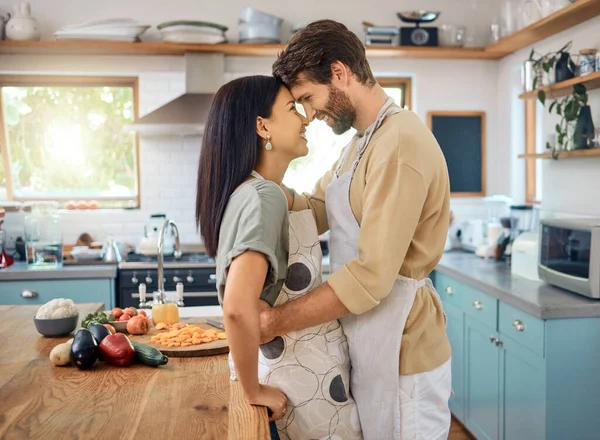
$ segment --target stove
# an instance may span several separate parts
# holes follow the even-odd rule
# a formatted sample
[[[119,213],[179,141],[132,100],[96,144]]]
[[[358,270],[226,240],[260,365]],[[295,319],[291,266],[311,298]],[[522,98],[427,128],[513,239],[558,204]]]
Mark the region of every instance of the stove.
[[[177,283],[181,282],[184,287],[184,300],[185,306],[197,306],[218,305],[216,282],[216,265],[215,260],[202,253],[185,253],[179,259],[171,255],[163,257],[164,264],[163,271],[164,288],[167,292],[176,290]],[[130,306],[139,307],[139,285],[142,283],[146,284],[147,300],[153,300],[153,292],[158,288],[157,276],[158,270],[158,256],[149,256],[138,254],[130,254],[124,261],[119,264],[119,272],[117,282],[117,303],[121,308]]]

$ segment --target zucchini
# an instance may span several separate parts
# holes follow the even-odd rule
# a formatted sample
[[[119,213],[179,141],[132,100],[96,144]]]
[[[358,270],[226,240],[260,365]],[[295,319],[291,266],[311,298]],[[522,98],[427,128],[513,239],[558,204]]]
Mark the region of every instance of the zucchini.
[[[160,351],[152,347],[145,344],[140,343],[130,339],[130,341],[134,348],[135,349],[136,357],[140,362],[146,365],[156,367],[167,364],[168,360],[168,357],[160,352]]]

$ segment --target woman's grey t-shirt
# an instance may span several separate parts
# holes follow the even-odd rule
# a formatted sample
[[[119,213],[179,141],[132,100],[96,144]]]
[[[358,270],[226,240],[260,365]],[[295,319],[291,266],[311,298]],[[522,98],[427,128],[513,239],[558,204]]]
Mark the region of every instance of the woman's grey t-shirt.
[[[219,240],[216,258],[217,270],[217,287],[219,300],[222,305],[229,268],[233,259],[246,251],[256,251],[264,254],[268,260],[269,267],[262,293],[261,298],[273,306],[284,283],[287,269],[289,221],[287,206],[287,200],[281,188],[271,181],[259,179],[251,179],[238,188],[230,197],[224,213],[220,229]]]

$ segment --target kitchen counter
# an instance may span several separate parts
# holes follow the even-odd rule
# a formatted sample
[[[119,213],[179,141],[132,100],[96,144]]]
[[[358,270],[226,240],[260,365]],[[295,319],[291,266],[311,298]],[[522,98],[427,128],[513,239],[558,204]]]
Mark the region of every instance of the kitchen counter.
[[[25,262],[16,262],[7,268],[0,269],[0,282],[5,281],[34,280],[78,279],[114,279],[117,275],[117,264],[87,265],[77,266],[73,265],[65,266],[61,268],[49,269],[29,268]]]
[[[439,264],[435,270],[442,273],[541,319],[581,318],[588,317],[600,317],[600,300],[595,300],[566,291],[538,281],[529,280],[521,277],[511,275],[510,266],[503,262],[498,262],[492,259],[487,260],[477,257],[473,253],[457,252],[450,252],[444,254]]]
[[[239,382],[230,382],[227,355],[187,358],[169,358],[169,364],[156,368],[135,364],[123,369],[99,362],[90,370],[82,371],[73,366],[54,367],[47,359],[52,348],[69,338],[45,338],[38,334],[31,320],[39,306],[0,306],[0,438],[27,439],[77,439],[81,438],[132,439],[144,438],[159,439],[224,439],[265,440],[270,438],[266,409],[247,405],[243,400]],[[102,303],[78,304],[80,316],[105,308]]]

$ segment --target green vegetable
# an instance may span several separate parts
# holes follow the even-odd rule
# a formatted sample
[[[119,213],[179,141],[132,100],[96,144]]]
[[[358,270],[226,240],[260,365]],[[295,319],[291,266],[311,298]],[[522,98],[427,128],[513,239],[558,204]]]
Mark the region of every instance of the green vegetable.
[[[75,335],[70,351],[70,359],[79,369],[88,369],[92,367],[98,359],[99,349],[97,344],[91,332],[86,329],[79,329]]]
[[[91,313],[87,315],[82,321],[81,326],[82,327],[87,329],[91,322],[95,322],[99,324],[107,324],[111,321],[114,321],[114,316],[111,315],[105,312],[94,312],[96,313]]]
[[[169,358],[163,354],[158,350],[150,346],[137,342],[130,340],[131,343],[135,349],[136,357],[140,362],[146,365],[156,367],[167,364]]]

